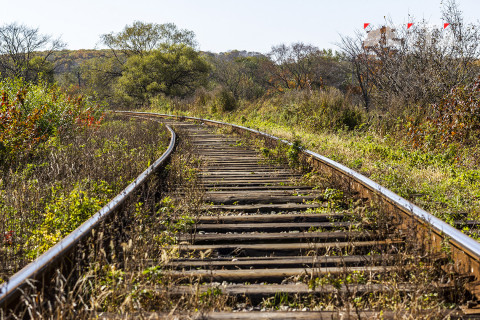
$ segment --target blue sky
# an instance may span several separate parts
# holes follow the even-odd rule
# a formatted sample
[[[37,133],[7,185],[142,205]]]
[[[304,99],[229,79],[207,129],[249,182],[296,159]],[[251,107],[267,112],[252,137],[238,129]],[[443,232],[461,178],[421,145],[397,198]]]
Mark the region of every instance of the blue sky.
[[[199,0],[88,0],[75,1],[57,0],[0,0],[0,24],[19,22],[31,27],[38,27],[42,33],[59,36],[67,43],[69,49],[86,49],[98,47],[99,36],[105,33],[121,31],[125,25],[137,20],[147,22],[162,23],[171,22],[195,32],[201,49],[216,52],[237,49],[267,53],[273,45],[302,41],[319,47],[336,49],[335,43],[339,42],[339,34],[352,35],[355,30],[362,30],[364,21],[379,26],[384,22],[384,17],[389,17],[397,24],[407,24],[409,14],[418,19],[426,18],[430,24],[441,25],[440,0],[367,1],[327,0]],[[477,22],[480,17],[480,0],[460,0],[458,2],[467,22]]]

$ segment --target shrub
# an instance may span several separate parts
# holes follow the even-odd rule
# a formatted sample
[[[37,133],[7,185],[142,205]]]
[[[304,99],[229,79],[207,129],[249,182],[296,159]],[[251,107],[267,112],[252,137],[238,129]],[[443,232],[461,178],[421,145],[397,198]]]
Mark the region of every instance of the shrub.
[[[34,258],[39,254],[44,252],[56,243],[74,230],[90,217],[94,213],[101,209],[108,201],[108,196],[112,195],[112,190],[106,181],[91,181],[85,179],[78,183],[75,183],[72,190],[66,194],[62,192],[63,187],[60,183],[56,187],[52,187],[52,192],[50,200],[46,203],[43,222],[34,230],[27,246],[31,246],[29,254],[30,258]]]
[[[237,106],[237,102],[233,94],[229,90],[225,88],[221,88],[216,92],[215,97],[215,105],[217,110],[221,112],[228,112],[233,111],[235,110]]]
[[[299,125],[306,129],[314,130],[336,130],[343,129],[352,130],[356,127],[361,125],[364,119],[363,112],[358,108],[350,104],[339,90],[333,87],[329,87],[324,90],[311,92],[307,91],[291,91],[272,99],[265,101],[273,105],[273,110],[269,116],[276,119],[277,122],[295,126]]]
[[[408,122],[406,126],[410,137],[415,146],[430,146],[435,147],[439,145],[443,148],[447,148],[451,143],[460,143],[464,145],[474,144],[478,141],[480,130],[480,76],[474,83],[466,86],[456,86],[437,103],[431,105],[429,114],[423,123],[416,123],[412,120]]]
[[[209,101],[211,100],[211,96],[209,92],[204,88],[202,88],[204,87],[197,89],[194,96],[194,102],[196,105],[205,106],[206,106]]]
[[[102,118],[99,111],[99,107],[88,97],[77,96],[73,97],[57,87],[49,84],[29,84],[20,79],[6,79],[0,82],[0,91],[2,98],[0,109],[0,164],[6,160],[14,158],[23,152],[32,150],[40,143],[60,133],[65,133],[79,127],[85,127],[98,125]]]

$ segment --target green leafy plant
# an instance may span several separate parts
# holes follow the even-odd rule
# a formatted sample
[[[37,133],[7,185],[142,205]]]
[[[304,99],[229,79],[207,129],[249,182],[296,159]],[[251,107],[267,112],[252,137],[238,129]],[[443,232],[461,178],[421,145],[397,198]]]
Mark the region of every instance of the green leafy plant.
[[[52,188],[51,196],[50,200],[46,203],[42,223],[34,229],[27,243],[31,247],[29,255],[32,258],[44,252],[68,234],[74,230],[94,213],[100,209],[107,203],[108,199],[112,194],[112,188],[104,181],[95,182],[93,181],[83,180],[82,182],[75,184],[72,190],[64,194],[62,185],[60,184]]]
[[[300,160],[299,156],[301,152],[304,148],[302,144],[301,140],[297,139],[289,146],[287,153],[287,156],[289,164],[294,167],[299,166],[300,164]]]

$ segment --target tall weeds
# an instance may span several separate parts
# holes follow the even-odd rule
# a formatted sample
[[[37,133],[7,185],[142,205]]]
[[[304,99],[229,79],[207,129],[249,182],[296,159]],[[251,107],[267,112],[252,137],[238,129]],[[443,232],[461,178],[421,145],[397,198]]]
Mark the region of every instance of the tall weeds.
[[[35,148],[33,156],[10,167],[0,179],[0,255],[0,277],[5,279],[32,259],[45,251],[78,226],[103,206],[151,163],[163,153],[170,137],[160,124],[149,121],[142,122],[134,120],[128,121],[111,119],[97,128],[86,128],[73,135],[57,135]]]

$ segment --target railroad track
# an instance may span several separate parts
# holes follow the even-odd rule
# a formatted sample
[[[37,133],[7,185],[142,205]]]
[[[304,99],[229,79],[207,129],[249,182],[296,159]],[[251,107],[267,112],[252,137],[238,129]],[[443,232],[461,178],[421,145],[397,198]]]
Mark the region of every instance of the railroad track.
[[[108,319],[142,316],[148,318],[249,319],[410,319],[421,318],[436,319],[449,318],[468,319],[477,318],[477,286],[480,246],[474,241],[418,208],[349,169],[308,151],[300,155],[301,160],[320,171],[323,176],[321,186],[305,181],[303,174],[287,166],[266,161],[252,147],[246,147],[239,136],[220,134],[211,127],[227,125],[213,121],[187,122],[160,115],[128,112],[129,116],[161,118],[178,132],[181,139],[188,139],[201,164],[197,181],[204,198],[192,227],[176,234],[176,242],[166,249],[177,254],[173,259],[151,261],[152,266],[161,266],[163,279],[168,279],[169,285],[142,288],[155,296],[167,297],[174,303],[193,298],[216,303],[204,312],[196,313],[191,310],[146,310],[124,314],[109,312],[98,314],[99,318]],[[229,126],[231,130],[266,140],[273,144],[284,143],[273,137],[239,127]],[[172,197],[183,197],[181,190]]]

